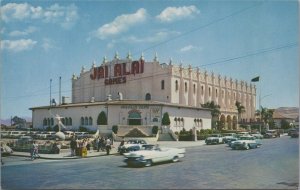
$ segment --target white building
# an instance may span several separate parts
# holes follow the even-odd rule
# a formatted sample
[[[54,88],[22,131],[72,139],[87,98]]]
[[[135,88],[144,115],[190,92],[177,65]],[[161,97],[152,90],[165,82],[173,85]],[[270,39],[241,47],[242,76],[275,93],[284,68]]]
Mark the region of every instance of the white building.
[[[96,122],[98,116],[101,111],[105,112],[108,118],[107,130],[111,130],[112,125],[118,125],[121,130],[126,128],[131,129],[132,125],[139,126],[139,129],[149,131],[152,126],[161,126],[161,120],[164,113],[168,112],[171,121],[170,128],[172,131],[189,130],[195,127],[199,130],[211,128],[211,117],[210,110],[201,108],[201,104],[212,101],[221,106],[221,113],[220,120],[225,124],[224,128],[233,129],[237,129],[237,119],[238,113],[234,102],[239,101],[244,106],[246,111],[241,117],[245,120],[254,119],[256,90],[254,85],[244,82],[206,72],[199,69],[194,69],[190,66],[186,68],[181,65],[174,65],[170,62],[160,64],[156,55],[153,61],[149,62],[144,61],[143,54],[140,59],[133,61],[129,53],[126,59],[120,59],[117,53],[112,61],[107,61],[105,57],[102,62],[98,67],[94,62],[90,69],[86,71],[83,67],[79,76],[73,75],[72,80],[72,103],[55,106],[48,106],[31,108],[33,112],[33,128],[44,128],[49,125],[53,127],[54,123],[52,117],[49,113],[50,109],[53,114],[58,114],[65,118],[65,125],[71,129],[76,129],[80,126],[87,126],[88,128],[96,130],[98,127]],[[132,122],[133,117],[136,117],[136,122]]]

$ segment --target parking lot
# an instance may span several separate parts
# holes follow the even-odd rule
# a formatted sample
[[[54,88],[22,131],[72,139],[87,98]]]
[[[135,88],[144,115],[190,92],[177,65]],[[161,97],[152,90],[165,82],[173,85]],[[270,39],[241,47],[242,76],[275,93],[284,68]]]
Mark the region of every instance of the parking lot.
[[[127,167],[123,161],[123,157],[119,155],[114,155],[83,159],[71,160],[48,161],[40,160],[31,162],[24,158],[4,158],[5,163],[2,167],[2,188],[7,189],[39,189],[43,188],[52,189],[105,189],[109,188],[122,189],[184,189],[188,188],[193,189],[215,189],[219,188],[234,189],[248,188],[253,189],[297,189],[299,176],[299,139],[286,136],[272,139],[263,139],[263,144],[260,148],[247,150],[233,150],[224,144],[216,145],[209,145],[191,146],[186,149],[186,157],[177,163],[168,163],[160,164],[145,168],[133,168]]]

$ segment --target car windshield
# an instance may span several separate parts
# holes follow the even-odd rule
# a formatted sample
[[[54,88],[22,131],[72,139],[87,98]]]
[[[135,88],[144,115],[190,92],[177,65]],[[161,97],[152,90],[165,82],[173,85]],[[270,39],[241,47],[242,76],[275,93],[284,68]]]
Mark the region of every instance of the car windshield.
[[[143,145],[141,149],[142,150],[153,150],[154,149],[154,145]]]
[[[211,137],[219,137],[219,135],[217,134],[212,134]]]

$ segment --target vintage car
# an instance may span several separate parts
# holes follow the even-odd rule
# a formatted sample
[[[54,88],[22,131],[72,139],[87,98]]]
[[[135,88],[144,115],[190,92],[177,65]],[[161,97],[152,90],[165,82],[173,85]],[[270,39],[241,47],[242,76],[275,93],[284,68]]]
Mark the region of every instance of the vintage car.
[[[205,141],[205,142],[207,145],[212,144],[217,144],[224,143],[224,142],[223,138],[221,134],[212,134],[212,135],[206,138]]]
[[[291,138],[299,138],[299,128],[295,128],[295,130],[293,130],[290,134]]]
[[[236,149],[246,149],[246,150],[260,147],[261,145],[261,144],[260,140],[259,140],[252,136],[248,135],[249,136],[244,136],[238,137],[240,138],[236,141],[234,141],[232,142],[230,147],[235,150]]]
[[[160,147],[157,145],[143,145],[141,149],[142,150],[126,153],[124,153],[124,162],[129,166],[142,166],[147,167],[151,166],[156,163],[170,161],[175,162],[179,161],[179,159],[184,157],[185,152],[185,148],[172,148]]]
[[[261,133],[257,132],[253,132],[252,131],[251,136],[253,136],[257,139],[263,139],[263,135]]]
[[[236,139],[237,137],[238,136],[234,133],[223,133],[225,134],[221,134],[223,135],[223,139],[224,143],[228,143],[227,144],[233,139]]]
[[[119,146],[118,152],[121,154],[126,153],[124,152],[136,151],[141,149],[142,145],[144,145],[148,143],[145,140],[141,139],[131,139],[127,141],[127,143],[120,147]]]
[[[277,130],[269,130],[265,132],[264,137],[265,138],[273,138],[280,137],[280,135]]]

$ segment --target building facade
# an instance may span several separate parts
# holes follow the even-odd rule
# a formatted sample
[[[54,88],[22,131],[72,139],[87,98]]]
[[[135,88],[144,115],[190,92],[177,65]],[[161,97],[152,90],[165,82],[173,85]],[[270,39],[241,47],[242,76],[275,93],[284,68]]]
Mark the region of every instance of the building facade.
[[[119,128],[128,129],[133,126],[143,126],[146,134],[154,126],[161,126],[161,120],[164,113],[168,112],[171,122],[170,129],[175,132],[183,129],[188,130],[195,128],[198,130],[211,128],[211,114],[209,109],[202,108],[201,104],[212,101],[221,107],[221,114],[219,119],[225,124],[225,128],[230,129],[237,129],[238,112],[235,105],[236,101],[240,102],[245,108],[245,113],[242,114],[242,119],[249,120],[254,117],[256,101],[256,90],[254,85],[241,81],[207,72],[190,66],[184,68],[182,64],[176,65],[171,62],[160,64],[156,55],[153,61],[148,62],[144,60],[143,55],[137,60],[132,60],[129,53],[126,59],[122,59],[116,54],[113,60],[109,61],[104,58],[102,63],[98,66],[94,63],[89,70],[82,68],[79,76],[73,74],[72,79],[72,103],[53,106],[47,106],[31,108],[33,112],[33,128],[42,128],[55,125],[53,115],[57,114],[63,117],[63,122],[68,129],[78,129],[79,126],[85,126],[92,130],[99,128],[96,122],[100,112],[105,112],[108,118],[107,129],[109,131],[113,125],[118,125]]]

